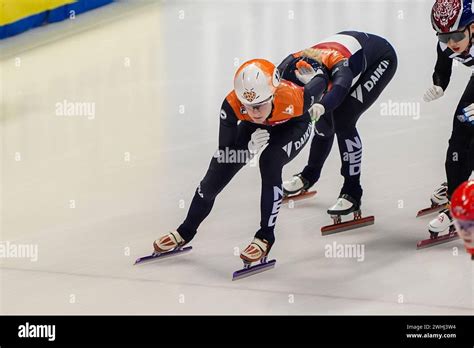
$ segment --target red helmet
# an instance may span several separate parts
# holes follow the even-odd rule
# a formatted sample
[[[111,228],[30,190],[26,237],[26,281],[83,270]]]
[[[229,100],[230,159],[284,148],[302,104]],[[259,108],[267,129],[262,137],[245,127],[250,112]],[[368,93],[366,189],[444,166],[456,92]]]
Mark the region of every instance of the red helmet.
[[[452,195],[451,200],[451,210],[453,218],[464,221],[469,220],[474,221],[474,180],[470,180],[463,183],[456,189]]]
[[[451,198],[451,212],[455,222],[456,229],[459,235],[464,241],[466,249],[471,255],[474,255],[474,179],[463,183],[455,190]]]

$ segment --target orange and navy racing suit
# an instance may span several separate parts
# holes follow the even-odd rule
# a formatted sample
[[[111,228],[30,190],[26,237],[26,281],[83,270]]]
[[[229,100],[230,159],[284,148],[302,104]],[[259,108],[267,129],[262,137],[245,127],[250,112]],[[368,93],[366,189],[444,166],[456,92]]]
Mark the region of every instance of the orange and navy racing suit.
[[[273,97],[273,104],[271,113],[264,124],[254,124],[233,90],[223,101],[220,113],[219,142],[218,149],[212,159],[207,172],[196,190],[187,215],[184,222],[176,229],[187,243],[194,237],[200,224],[208,215],[212,208],[216,197],[231,180],[234,176],[252,157],[247,147],[253,133],[259,128],[266,129],[270,135],[268,144],[260,154],[259,163],[261,178],[261,189],[260,210],[261,214],[260,227],[256,233],[255,237],[265,240],[272,246],[275,240],[274,229],[283,196],[282,185],[282,168],[294,158],[309,141],[312,130],[312,125],[310,116],[307,110],[315,102],[320,100],[324,92],[325,84],[309,84],[303,87],[289,81],[281,80]]]
[[[319,62],[313,59],[302,56],[302,52],[293,53],[283,60],[279,67],[282,78],[289,80],[301,85],[295,74],[296,64],[299,60],[306,59],[319,73],[309,82],[314,84],[328,82],[328,90],[319,102],[325,107],[325,112],[315,124],[315,134],[312,141],[308,163],[300,174],[307,182],[310,187],[320,179],[322,167],[330,152],[335,134],[337,137],[341,160],[341,174],[344,178],[344,183],[340,195],[349,195],[354,200],[360,203],[363,191],[360,182],[362,151],[362,143],[356,125],[359,118],[377,99],[393,77],[397,68],[397,56],[395,50],[386,39],[372,34],[353,31],[343,31],[326,39],[312,46],[320,52]]]

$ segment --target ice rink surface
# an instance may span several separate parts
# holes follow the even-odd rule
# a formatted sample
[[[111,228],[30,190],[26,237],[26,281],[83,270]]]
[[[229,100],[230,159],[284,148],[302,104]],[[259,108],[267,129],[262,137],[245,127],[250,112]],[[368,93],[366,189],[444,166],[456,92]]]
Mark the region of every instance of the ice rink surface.
[[[1,241],[38,246],[37,261],[25,258],[1,258],[0,314],[473,314],[473,266],[460,240],[418,251],[415,242],[428,237],[427,225],[432,216],[416,219],[416,211],[427,206],[431,192],[445,179],[444,163],[454,110],[472,72],[462,65],[455,65],[450,85],[443,98],[430,104],[422,102],[423,92],[432,85],[431,76],[436,56],[436,40],[429,18],[432,1],[342,1],[122,1],[79,16],[73,20],[40,28],[1,42],[2,109],[1,120]],[[277,241],[270,255],[278,260],[274,270],[232,283],[231,274],[242,266],[235,249],[247,246],[258,227],[260,184],[258,167],[245,167],[218,197],[213,210],[192,242],[193,252],[180,257],[133,267],[134,260],[151,252],[153,240],[180,225],[217,144],[220,103],[232,87],[232,78],[237,66],[249,58],[262,57],[278,63],[290,53],[303,49],[334,33],[349,29],[367,31],[386,37],[398,51],[399,67],[395,78],[378,100],[360,119],[358,126],[364,145],[362,180],[364,188],[363,213],[377,216],[374,226],[324,237],[320,233],[320,227],[331,222],[325,210],[336,201],[342,181],[337,143],[327,161],[314,198],[281,208],[276,231]],[[364,259],[327,257],[326,250],[335,243],[364,245]],[[59,104],[82,101],[95,108],[90,114],[68,116],[61,113]],[[309,146],[283,170],[285,178],[303,169],[309,152]],[[414,107],[404,115],[385,115],[383,107],[407,105]]]

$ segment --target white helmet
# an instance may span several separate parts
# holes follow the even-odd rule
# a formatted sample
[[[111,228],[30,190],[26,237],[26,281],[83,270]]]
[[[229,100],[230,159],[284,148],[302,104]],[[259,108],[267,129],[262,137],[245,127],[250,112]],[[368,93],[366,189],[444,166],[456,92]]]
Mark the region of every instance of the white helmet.
[[[234,78],[234,89],[237,96],[241,103],[248,105],[254,105],[265,101],[271,98],[280,82],[280,75],[278,70],[273,63],[263,59],[253,59],[242,64],[237,71]]]

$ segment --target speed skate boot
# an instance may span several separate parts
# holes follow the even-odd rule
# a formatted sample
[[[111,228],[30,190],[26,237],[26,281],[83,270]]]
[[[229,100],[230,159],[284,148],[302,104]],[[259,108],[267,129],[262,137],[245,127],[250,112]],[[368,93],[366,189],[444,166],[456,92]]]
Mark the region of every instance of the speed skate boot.
[[[434,219],[430,221],[429,226],[429,231],[432,239],[433,238],[437,238],[439,234],[440,233],[449,230],[454,229],[454,222],[449,209],[445,209],[440,212],[440,213],[437,218]]]
[[[249,265],[254,262],[261,261],[262,263],[265,262],[270,249],[271,248],[268,241],[257,238],[254,238],[252,242],[244,249],[240,255],[240,257],[244,262],[245,265]]]
[[[448,203],[447,191],[448,187],[447,186],[447,182],[443,182],[432,194],[430,199],[432,203],[432,205],[436,205],[439,206],[444,205]]]
[[[361,209],[361,203],[347,194],[341,194],[334,205],[327,210],[327,212],[333,220],[333,225],[325,226],[321,228],[322,235],[326,235],[353,229],[373,224],[375,220],[374,216],[371,216],[362,218]],[[345,222],[342,222],[342,216],[348,215],[353,213],[353,220]]]
[[[361,214],[360,207],[361,204],[350,196],[346,194],[341,194],[338,199],[334,205],[328,209],[327,213],[331,216],[331,218],[335,219],[334,223],[341,223],[341,215],[347,215],[354,212],[354,218],[360,218]]]
[[[267,240],[260,239],[255,237],[251,243],[241,252],[240,257],[243,261],[244,265],[243,269],[234,272],[233,276],[233,280],[241,279],[242,278],[271,269],[275,266],[276,260],[272,260],[268,261],[267,259],[271,246]],[[259,264],[252,266],[253,262],[259,262]]]
[[[448,203],[447,191],[448,187],[446,182],[443,182],[432,194],[430,198],[431,203],[430,207],[419,210],[416,217],[419,217],[433,213],[438,212],[445,208]]]
[[[288,196],[291,195],[295,195],[308,190],[310,186],[308,180],[306,180],[300,173],[293,175],[293,177],[289,179],[291,180],[285,181],[283,183],[283,189],[284,195]]]
[[[294,176],[290,180],[284,181],[282,185],[283,189],[283,194],[284,198],[282,203],[286,203],[289,199],[298,200],[312,197],[317,191],[308,191],[311,186],[308,180],[303,177],[301,173],[293,175]]]
[[[192,250],[191,246],[184,247],[187,243],[176,230],[169,233],[154,241],[153,245],[154,249],[153,253],[149,255],[138,258],[134,263],[137,264],[149,261],[158,259],[162,259],[178,255],[183,254]]]
[[[451,241],[460,238],[455,228],[453,219],[450,212],[449,203],[447,205],[448,207],[440,212],[437,218],[431,220],[428,227],[430,235],[429,239],[422,240],[417,243],[417,249],[420,249]],[[439,234],[446,231],[449,233]]]
[[[162,253],[171,251],[183,246],[187,243],[185,241],[177,231],[174,231],[169,233],[154,241],[153,245],[156,253]]]

